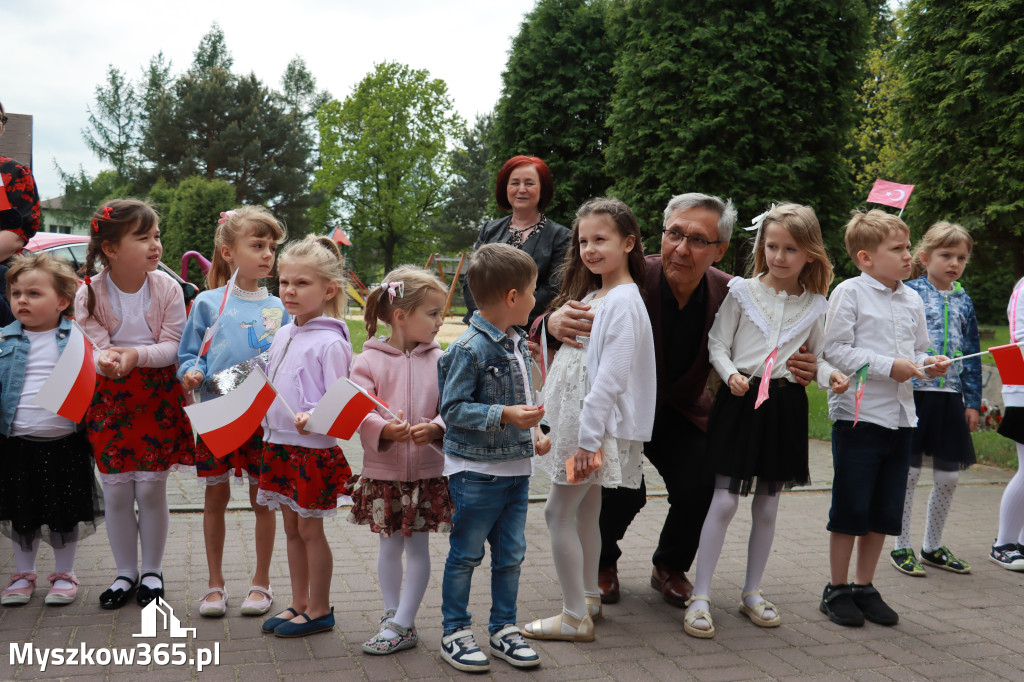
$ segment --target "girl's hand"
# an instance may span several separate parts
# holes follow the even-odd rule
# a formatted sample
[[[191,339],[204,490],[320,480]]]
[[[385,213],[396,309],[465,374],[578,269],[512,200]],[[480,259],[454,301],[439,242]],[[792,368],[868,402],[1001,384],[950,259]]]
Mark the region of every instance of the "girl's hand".
[[[119,360],[115,368],[116,376],[121,377],[125,376],[137,366],[139,358],[137,348],[132,348],[111,347],[110,351],[116,352],[119,356]]]
[[[98,367],[100,372],[107,378],[118,378],[118,368],[120,361],[120,353],[113,352],[113,348],[106,351],[102,352],[98,359]]]
[[[596,452],[589,451],[582,448],[578,448],[572,459],[574,468],[574,474],[573,481],[580,481],[584,479],[599,468],[599,464],[595,461]]]
[[[305,427],[309,420],[311,415],[303,412],[296,415],[294,422],[294,424],[298,432],[303,435],[309,435],[309,431],[305,430]]]
[[[971,408],[965,408],[965,417],[969,431],[973,432],[977,430],[979,422],[979,410]]]
[[[924,363],[924,370],[929,376],[933,377],[944,376],[952,361],[948,357],[941,355],[926,357]]]
[[[409,423],[403,419],[403,411],[399,410],[397,418],[388,423],[381,432],[381,438],[398,442],[405,442],[409,441],[412,435],[412,429]]]
[[[843,394],[848,389],[850,384],[847,380],[847,376],[837,370],[831,374],[830,381],[830,389],[837,395]]]
[[[749,380],[739,373],[735,373],[729,376],[728,382],[731,392],[734,396],[740,397],[746,394],[749,389]]]
[[[545,413],[543,406],[516,405],[514,406],[504,406],[500,420],[501,423],[509,423],[520,429],[528,429],[533,427],[540,423]]]
[[[411,427],[410,436],[414,444],[421,446],[426,445],[444,436],[443,431],[438,425],[428,422],[424,422]]]
[[[546,435],[539,431],[538,431],[534,441],[535,451],[538,456],[546,455],[551,450],[551,441]]]
[[[204,378],[203,373],[196,370],[190,370],[186,372],[181,381],[183,387],[185,391],[191,391],[198,387],[203,382]]]
[[[896,358],[893,363],[890,372],[890,377],[900,383],[904,382],[913,378],[923,379],[924,375],[914,363],[914,362],[906,358]]]

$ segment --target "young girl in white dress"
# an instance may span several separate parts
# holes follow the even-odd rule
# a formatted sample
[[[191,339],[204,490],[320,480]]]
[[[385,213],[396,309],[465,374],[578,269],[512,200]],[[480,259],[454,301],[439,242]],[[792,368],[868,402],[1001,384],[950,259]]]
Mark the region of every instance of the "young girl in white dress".
[[[760,223],[753,253],[753,278],[733,278],[709,335],[708,348],[711,362],[725,383],[717,393],[708,426],[708,456],[714,459],[716,489],[701,532],[692,600],[684,617],[684,631],[694,637],[709,638],[716,632],[708,609],[711,578],[723,547],[726,531],[737,509],[739,496],[754,491],[746,573],[739,610],[760,627],[777,627],[781,621],[776,607],[761,596],[760,585],[773,542],[780,490],[808,483],[808,406],[805,388],[796,382],[785,362],[803,346],[818,357],[817,382],[838,392],[846,391],[845,376],[823,360],[825,296],[832,278],[832,266],[827,256],[816,216],[810,207],[786,203],[771,208]],[[770,371],[768,399],[756,406],[767,358],[778,347],[777,359]]]
[[[591,199],[578,209],[573,228],[573,245],[566,257],[560,294],[553,304],[554,309],[569,300],[582,300],[596,312],[591,335],[581,350],[564,344],[554,357],[543,392],[551,430],[552,452],[536,461],[551,475],[552,485],[545,511],[557,573],[563,592],[562,613],[527,624],[522,634],[530,638],[589,642],[595,638],[593,620],[600,616],[598,565],[601,543],[599,524],[602,487],[640,487],[642,446],[650,438],[653,425],[656,376],[653,334],[642,296],[645,268],[639,227],[631,210],[618,199]]]

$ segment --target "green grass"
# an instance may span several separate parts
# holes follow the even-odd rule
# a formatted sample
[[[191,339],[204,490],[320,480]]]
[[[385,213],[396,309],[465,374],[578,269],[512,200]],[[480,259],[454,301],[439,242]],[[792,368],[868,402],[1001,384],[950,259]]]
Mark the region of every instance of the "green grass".
[[[1007,325],[1001,325],[994,328],[995,332],[995,339],[983,339],[980,344],[981,350],[988,350],[990,347],[1009,344],[1009,330]],[[982,362],[989,365],[995,366],[995,362],[991,355],[987,354],[981,356]],[[993,329],[991,326],[989,329]]]
[[[976,454],[978,462],[1006,469],[1015,470],[1018,465],[1015,445],[1011,440],[1001,436],[993,430],[977,431],[972,434]],[[815,383],[806,388],[809,406],[809,438],[831,441],[831,422],[828,417],[827,392],[819,391]],[[997,332],[997,339],[989,345],[998,345],[999,340]]]
[[[367,337],[365,322],[361,320],[346,319],[345,322],[349,330],[350,340],[352,344],[353,350],[357,354],[361,352]]]

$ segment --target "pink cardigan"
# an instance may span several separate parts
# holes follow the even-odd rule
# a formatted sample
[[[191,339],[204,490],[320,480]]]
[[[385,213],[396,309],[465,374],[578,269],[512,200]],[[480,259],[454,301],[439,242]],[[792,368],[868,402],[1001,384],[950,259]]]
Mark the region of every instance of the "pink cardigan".
[[[404,353],[376,338],[369,338],[364,344],[362,353],[355,358],[350,376],[353,381],[383,400],[397,416],[400,409],[404,412],[403,417],[413,426],[427,419],[444,429],[445,425],[438,414],[439,395],[438,391],[437,364],[442,352],[438,343],[420,344],[409,353]],[[360,438],[364,451],[361,476],[368,479],[395,481],[414,481],[442,476],[445,458],[426,445],[417,447],[411,440],[404,443],[380,439],[381,432],[392,419],[379,409],[370,412],[359,428]],[[440,448],[442,440],[434,440],[434,445]]]
[[[170,276],[158,270],[148,274],[151,299],[151,304],[145,315],[146,322],[152,331],[156,340],[154,345],[136,347],[139,356],[138,366],[156,368],[174,365],[177,361],[177,352],[186,319],[183,295],[180,285]],[[80,286],[75,297],[75,318],[96,345],[97,352],[111,347],[110,334],[120,325],[120,321],[114,317],[106,290],[108,270],[106,268],[92,278],[92,288],[95,300],[94,315],[88,313],[88,286]]]

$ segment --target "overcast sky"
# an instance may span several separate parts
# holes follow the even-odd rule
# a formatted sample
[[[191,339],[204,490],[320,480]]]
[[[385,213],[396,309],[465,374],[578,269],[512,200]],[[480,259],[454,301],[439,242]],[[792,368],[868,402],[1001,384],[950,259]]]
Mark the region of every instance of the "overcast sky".
[[[92,175],[104,167],[84,145],[81,132],[87,125],[87,107],[93,104],[95,87],[103,82],[110,63],[136,80],[151,57],[161,51],[172,61],[175,74],[187,68],[202,37],[216,21],[224,31],[236,73],[252,73],[277,90],[286,64],[296,55],[303,57],[319,86],[341,99],[381,60],[399,61],[445,80],[457,109],[470,124],[477,114],[492,110],[500,92],[501,76],[512,39],[535,0],[299,0],[268,2],[264,0],[177,0],[168,3],[149,0],[0,0],[0,34],[4,57],[0,75],[0,99],[8,112],[34,115],[33,171],[43,200],[63,193],[53,162],[70,171],[82,166]]]

